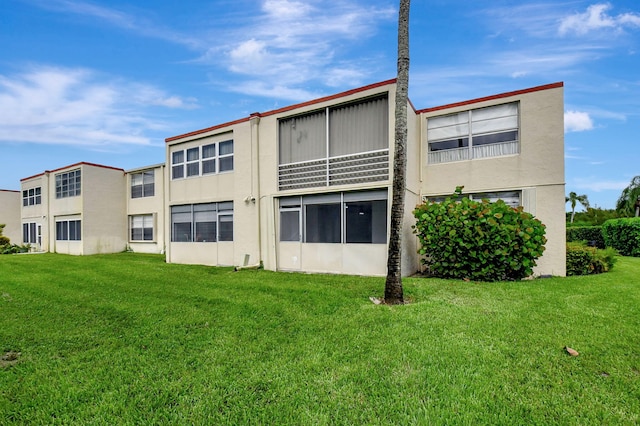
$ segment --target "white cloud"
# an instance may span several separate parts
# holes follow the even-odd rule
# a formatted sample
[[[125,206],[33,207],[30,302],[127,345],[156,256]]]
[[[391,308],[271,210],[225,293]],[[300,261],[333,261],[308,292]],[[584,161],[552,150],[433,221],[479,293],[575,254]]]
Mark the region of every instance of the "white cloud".
[[[0,75],[0,141],[77,145],[96,148],[116,144],[151,144],[151,137],[144,135],[150,131],[165,128],[165,124],[153,118],[151,109],[155,107],[168,108],[190,108],[195,106],[193,100],[186,100],[166,94],[160,89],[146,85],[117,80],[103,79],[91,70],[47,67],[37,67],[13,76]]]
[[[571,186],[581,190],[590,190],[596,192],[606,191],[613,190],[620,191],[629,185],[629,181],[602,180],[598,180],[600,179],[593,177],[589,179],[584,178],[578,179],[574,179]]]
[[[566,111],[564,115],[564,124],[565,132],[576,132],[590,130],[594,128],[593,122],[589,114],[585,112],[575,111]]]
[[[613,6],[609,3],[597,3],[589,6],[585,12],[571,15],[562,19],[558,30],[561,35],[572,33],[579,35],[584,35],[590,32],[595,31],[609,29],[617,31],[621,31],[626,27],[640,27],[640,15],[633,13],[628,13],[612,16],[607,13]]]
[[[379,23],[395,18],[395,9],[383,8],[353,1],[334,1],[330,2],[283,0],[267,0],[262,3],[261,14],[229,35],[224,47],[220,47],[220,40],[203,56],[201,60],[218,62],[222,51],[225,65],[231,72],[251,77],[253,81],[233,86],[231,90],[248,94],[261,93],[282,98],[305,94],[306,90],[297,88],[310,81],[317,81],[329,87],[360,84],[367,74],[362,66],[357,67],[339,60],[342,46],[346,40],[365,39],[375,32]],[[367,63],[369,58],[349,58],[353,62]],[[275,91],[276,86],[284,92]],[[250,88],[251,92],[243,91]]]
[[[76,0],[34,0],[34,3],[42,8],[62,13],[77,15],[94,20],[106,22],[111,25],[131,31],[147,37],[156,38],[191,47],[201,46],[201,41],[197,38],[174,31],[134,14],[129,13],[113,8],[102,6],[88,2]]]

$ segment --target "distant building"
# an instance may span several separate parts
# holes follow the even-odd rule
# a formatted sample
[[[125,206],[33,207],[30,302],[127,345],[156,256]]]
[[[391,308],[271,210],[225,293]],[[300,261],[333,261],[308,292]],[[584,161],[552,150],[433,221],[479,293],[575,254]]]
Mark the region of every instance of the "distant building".
[[[9,238],[12,244],[20,244],[21,240],[20,225],[20,191],[0,190],[0,224],[4,224],[5,226],[2,232],[2,235]]]
[[[166,163],[127,171],[83,162],[22,180],[22,194],[40,193],[40,204],[23,204],[21,216],[25,239],[42,250],[74,254],[108,253],[127,249],[139,252],[166,253],[166,262],[214,265],[262,265],[269,270],[385,275],[394,148],[394,119],[395,79],[263,113],[166,139]],[[547,226],[548,243],[534,273],[565,276],[563,83],[556,83],[418,111],[409,103],[408,120],[406,203],[403,242],[403,274],[419,271],[418,241],[412,232],[414,206],[426,199],[440,199],[464,184],[464,193],[474,198],[502,199],[533,214]]]

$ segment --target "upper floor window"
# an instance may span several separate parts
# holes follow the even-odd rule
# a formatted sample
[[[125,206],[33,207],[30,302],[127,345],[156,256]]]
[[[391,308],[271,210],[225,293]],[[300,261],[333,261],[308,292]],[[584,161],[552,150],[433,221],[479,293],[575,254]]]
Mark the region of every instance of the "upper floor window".
[[[56,198],[63,198],[77,196],[81,195],[81,170],[77,169],[69,172],[61,173],[55,175]]]
[[[201,176],[218,173],[228,172],[234,170],[234,144],[233,139],[204,145],[172,152],[172,179],[178,179],[186,177]]]
[[[519,130],[518,102],[471,110],[437,117],[429,118],[427,124],[428,152],[428,163],[439,163],[515,154],[519,152],[518,138]]]
[[[41,187],[34,187],[36,188],[31,188],[27,190],[22,191],[23,202],[23,206],[28,206],[41,204]]]
[[[281,119],[279,121],[279,190],[312,187],[329,186],[389,180],[389,143],[388,94],[381,95]]]
[[[139,173],[135,173],[131,174],[131,198],[135,198],[146,197],[154,196],[155,192],[154,183],[154,170],[150,170]]]

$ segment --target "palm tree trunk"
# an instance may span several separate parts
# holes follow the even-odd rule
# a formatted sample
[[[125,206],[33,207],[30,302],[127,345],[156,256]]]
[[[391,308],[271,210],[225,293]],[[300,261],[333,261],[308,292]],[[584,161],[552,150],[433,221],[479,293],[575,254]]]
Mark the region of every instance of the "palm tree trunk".
[[[409,68],[409,18],[410,0],[400,0],[398,27],[398,50],[395,107],[395,149],[393,173],[392,199],[386,282],[385,283],[385,304],[404,304],[401,267],[402,233],[402,228],[404,216],[404,210],[406,171],[407,116]]]

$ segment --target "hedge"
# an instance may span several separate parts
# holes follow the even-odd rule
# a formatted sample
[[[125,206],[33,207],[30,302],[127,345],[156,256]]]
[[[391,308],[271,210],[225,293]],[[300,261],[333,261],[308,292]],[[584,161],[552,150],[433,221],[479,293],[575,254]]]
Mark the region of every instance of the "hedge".
[[[602,231],[605,243],[607,247],[612,247],[618,251],[621,255],[628,256],[640,257],[640,218],[626,218],[612,219],[605,222],[602,227]]]
[[[606,248],[601,226],[582,226],[578,227],[567,227],[566,232],[566,242],[585,241],[589,246],[593,246],[602,249]]]

